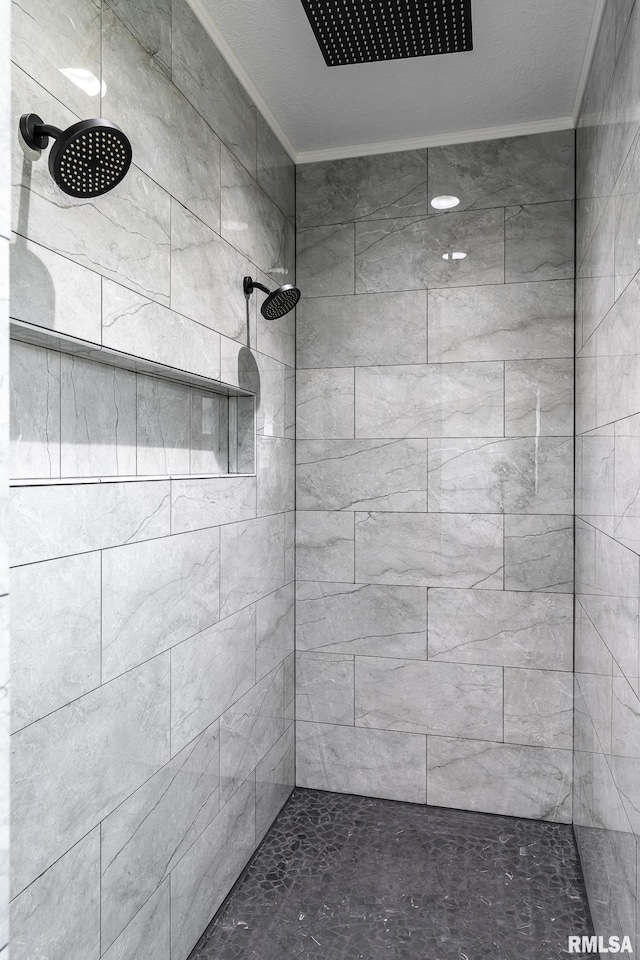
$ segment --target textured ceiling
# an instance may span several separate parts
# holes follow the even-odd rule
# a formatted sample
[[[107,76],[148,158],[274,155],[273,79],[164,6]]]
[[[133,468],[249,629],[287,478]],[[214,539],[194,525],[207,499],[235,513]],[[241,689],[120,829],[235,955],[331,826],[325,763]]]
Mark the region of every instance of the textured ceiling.
[[[540,129],[570,125],[598,0],[472,0],[474,51],[440,56],[335,67],[326,66],[300,0],[200,0],[302,161],[321,151],[346,152],[354,146],[436,137],[459,139],[467,131],[490,130],[517,125],[540,125]]]

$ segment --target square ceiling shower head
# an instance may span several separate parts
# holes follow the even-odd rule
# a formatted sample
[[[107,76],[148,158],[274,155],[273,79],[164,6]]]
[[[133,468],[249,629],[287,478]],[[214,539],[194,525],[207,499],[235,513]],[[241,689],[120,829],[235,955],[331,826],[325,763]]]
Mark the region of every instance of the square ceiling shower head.
[[[332,66],[408,58],[472,50],[471,0],[301,0],[327,65]]]

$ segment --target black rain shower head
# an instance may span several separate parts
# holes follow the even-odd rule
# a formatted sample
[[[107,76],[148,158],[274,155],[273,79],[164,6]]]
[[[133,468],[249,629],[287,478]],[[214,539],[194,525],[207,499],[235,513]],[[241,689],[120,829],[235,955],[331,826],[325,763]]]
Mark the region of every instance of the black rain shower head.
[[[20,120],[20,133],[27,146],[40,151],[47,147],[50,137],[56,139],[49,156],[49,170],[57,185],[69,196],[87,198],[100,196],[115,187],[125,176],[131,163],[132,153],[130,142],[122,130],[115,124],[103,119],[92,119],[81,121],[64,130],[45,124],[39,116],[32,113],[23,115]]]
[[[300,290],[292,284],[286,284],[272,291],[262,284],[245,276],[243,284],[244,293],[248,300],[255,289],[259,289],[268,294],[261,307],[261,313],[266,320],[274,320],[279,319],[291,311],[297,304],[301,295]]]

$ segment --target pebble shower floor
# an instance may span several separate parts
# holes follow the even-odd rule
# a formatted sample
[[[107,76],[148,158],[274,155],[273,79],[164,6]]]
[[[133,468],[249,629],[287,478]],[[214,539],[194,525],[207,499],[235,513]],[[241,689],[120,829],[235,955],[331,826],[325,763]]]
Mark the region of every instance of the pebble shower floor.
[[[560,960],[568,955],[568,936],[593,933],[576,847],[571,826],[301,789],[295,790],[237,883],[191,955],[190,960],[484,960]]]

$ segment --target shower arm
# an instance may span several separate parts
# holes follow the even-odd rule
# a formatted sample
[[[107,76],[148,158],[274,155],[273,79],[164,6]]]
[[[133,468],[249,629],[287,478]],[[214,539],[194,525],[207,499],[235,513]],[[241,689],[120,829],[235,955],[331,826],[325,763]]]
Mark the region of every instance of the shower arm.
[[[269,295],[271,291],[266,286],[254,280],[250,277],[244,277],[243,286],[245,297],[249,298],[255,289],[259,289]]]
[[[61,129],[55,126],[43,123],[40,117],[34,113],[22,115],[20,122],[20,132],[25,142],[30,148],[42,150],[46,148],[50,137],[56,139],[60,138],[64,132]]]

